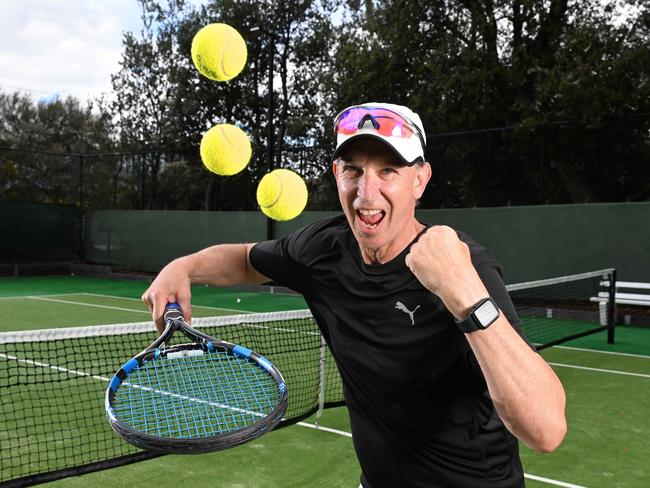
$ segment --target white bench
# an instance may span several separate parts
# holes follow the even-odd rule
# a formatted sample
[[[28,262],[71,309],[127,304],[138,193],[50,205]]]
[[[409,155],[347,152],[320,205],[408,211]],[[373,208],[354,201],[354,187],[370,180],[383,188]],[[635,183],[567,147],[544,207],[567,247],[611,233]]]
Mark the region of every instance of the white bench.
[[[616,283],[615,302],[616,305],[650,306],[650,283],[617,281]],[[601,325],[606,316],[606,305],[609,300],[609,292],[605,291],[600,291],[597,297],[591,297],[590,301],[599,302]],[[627,325],[631,324],[631,316],[628,314],[623,314],[623,323]],[[610,282],[606,280],[599,283],[604,288],[609,288]],[[624,292],[619,292],[619,289],[627,290]],[[630,291],[637,292],[632,294]]]
[[[621,304],[643,306],[650,306],[650,283],[636,282],[630,282],[616,281],[616,287],[615,300],[616,304]],[[592,297],[592,301],[601,301],[602,299],[607,300],[609,297],[609,292],[599,292],[598,297],[594,300]],[[639,293],[619,292],[619,289],[622,289],[636,291],[643,291],[648,290],[644,293]],[[602,281],[600,286],[609,287],[609,281]]]

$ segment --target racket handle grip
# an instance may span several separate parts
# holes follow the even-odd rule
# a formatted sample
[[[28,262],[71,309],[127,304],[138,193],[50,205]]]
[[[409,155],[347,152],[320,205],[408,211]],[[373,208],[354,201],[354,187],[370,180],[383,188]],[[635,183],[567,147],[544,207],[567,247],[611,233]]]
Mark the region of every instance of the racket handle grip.
[[[177,303],[171,302],[166,305],[164,315],[164,322],[166,327],[169,321],[175,321],[183,319],[183,314],[181,308]]]

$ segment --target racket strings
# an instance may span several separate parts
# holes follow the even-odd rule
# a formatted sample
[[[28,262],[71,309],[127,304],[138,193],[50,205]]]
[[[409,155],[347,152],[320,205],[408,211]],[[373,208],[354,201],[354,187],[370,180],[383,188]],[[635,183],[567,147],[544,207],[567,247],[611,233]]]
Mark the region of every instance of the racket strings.
[[[125,423],[136,430],[159,437],[180,438],[196,438],[227,433],[248,427],[271,413],[279,403],[280,393],[274,379],[262,368],[249,360],[219,351],[205,354],[171,358],[163,357],[149,361],[133,372],[116,392],[114,404],[116,415]]]

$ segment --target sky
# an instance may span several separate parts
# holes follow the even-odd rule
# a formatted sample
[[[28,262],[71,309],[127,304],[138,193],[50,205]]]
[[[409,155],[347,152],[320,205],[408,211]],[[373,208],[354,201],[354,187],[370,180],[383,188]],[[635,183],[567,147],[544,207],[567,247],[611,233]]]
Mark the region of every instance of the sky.
[[[122,49],[122,38],[125,31],[140,32],[142,24],[140,18],[141,10],[136,0],[0,0],[0,90],[7,92],[21,91],[35,99],[74,96],[84,101],[111,91],[111,74],[118,72]]]

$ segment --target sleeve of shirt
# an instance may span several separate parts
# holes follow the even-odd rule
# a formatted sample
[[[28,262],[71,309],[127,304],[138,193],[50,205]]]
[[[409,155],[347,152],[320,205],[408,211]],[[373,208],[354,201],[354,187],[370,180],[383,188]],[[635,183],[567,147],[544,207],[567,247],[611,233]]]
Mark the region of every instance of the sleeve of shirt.
[[[303,252],[304,245],[311,237],[310,226],[306,226],[289,235],[279,239],[260,242],[251,248],[249,258],[251,264],[256,270],[280,285],[285,286],[301,294],[305,267],[301,259]]]

